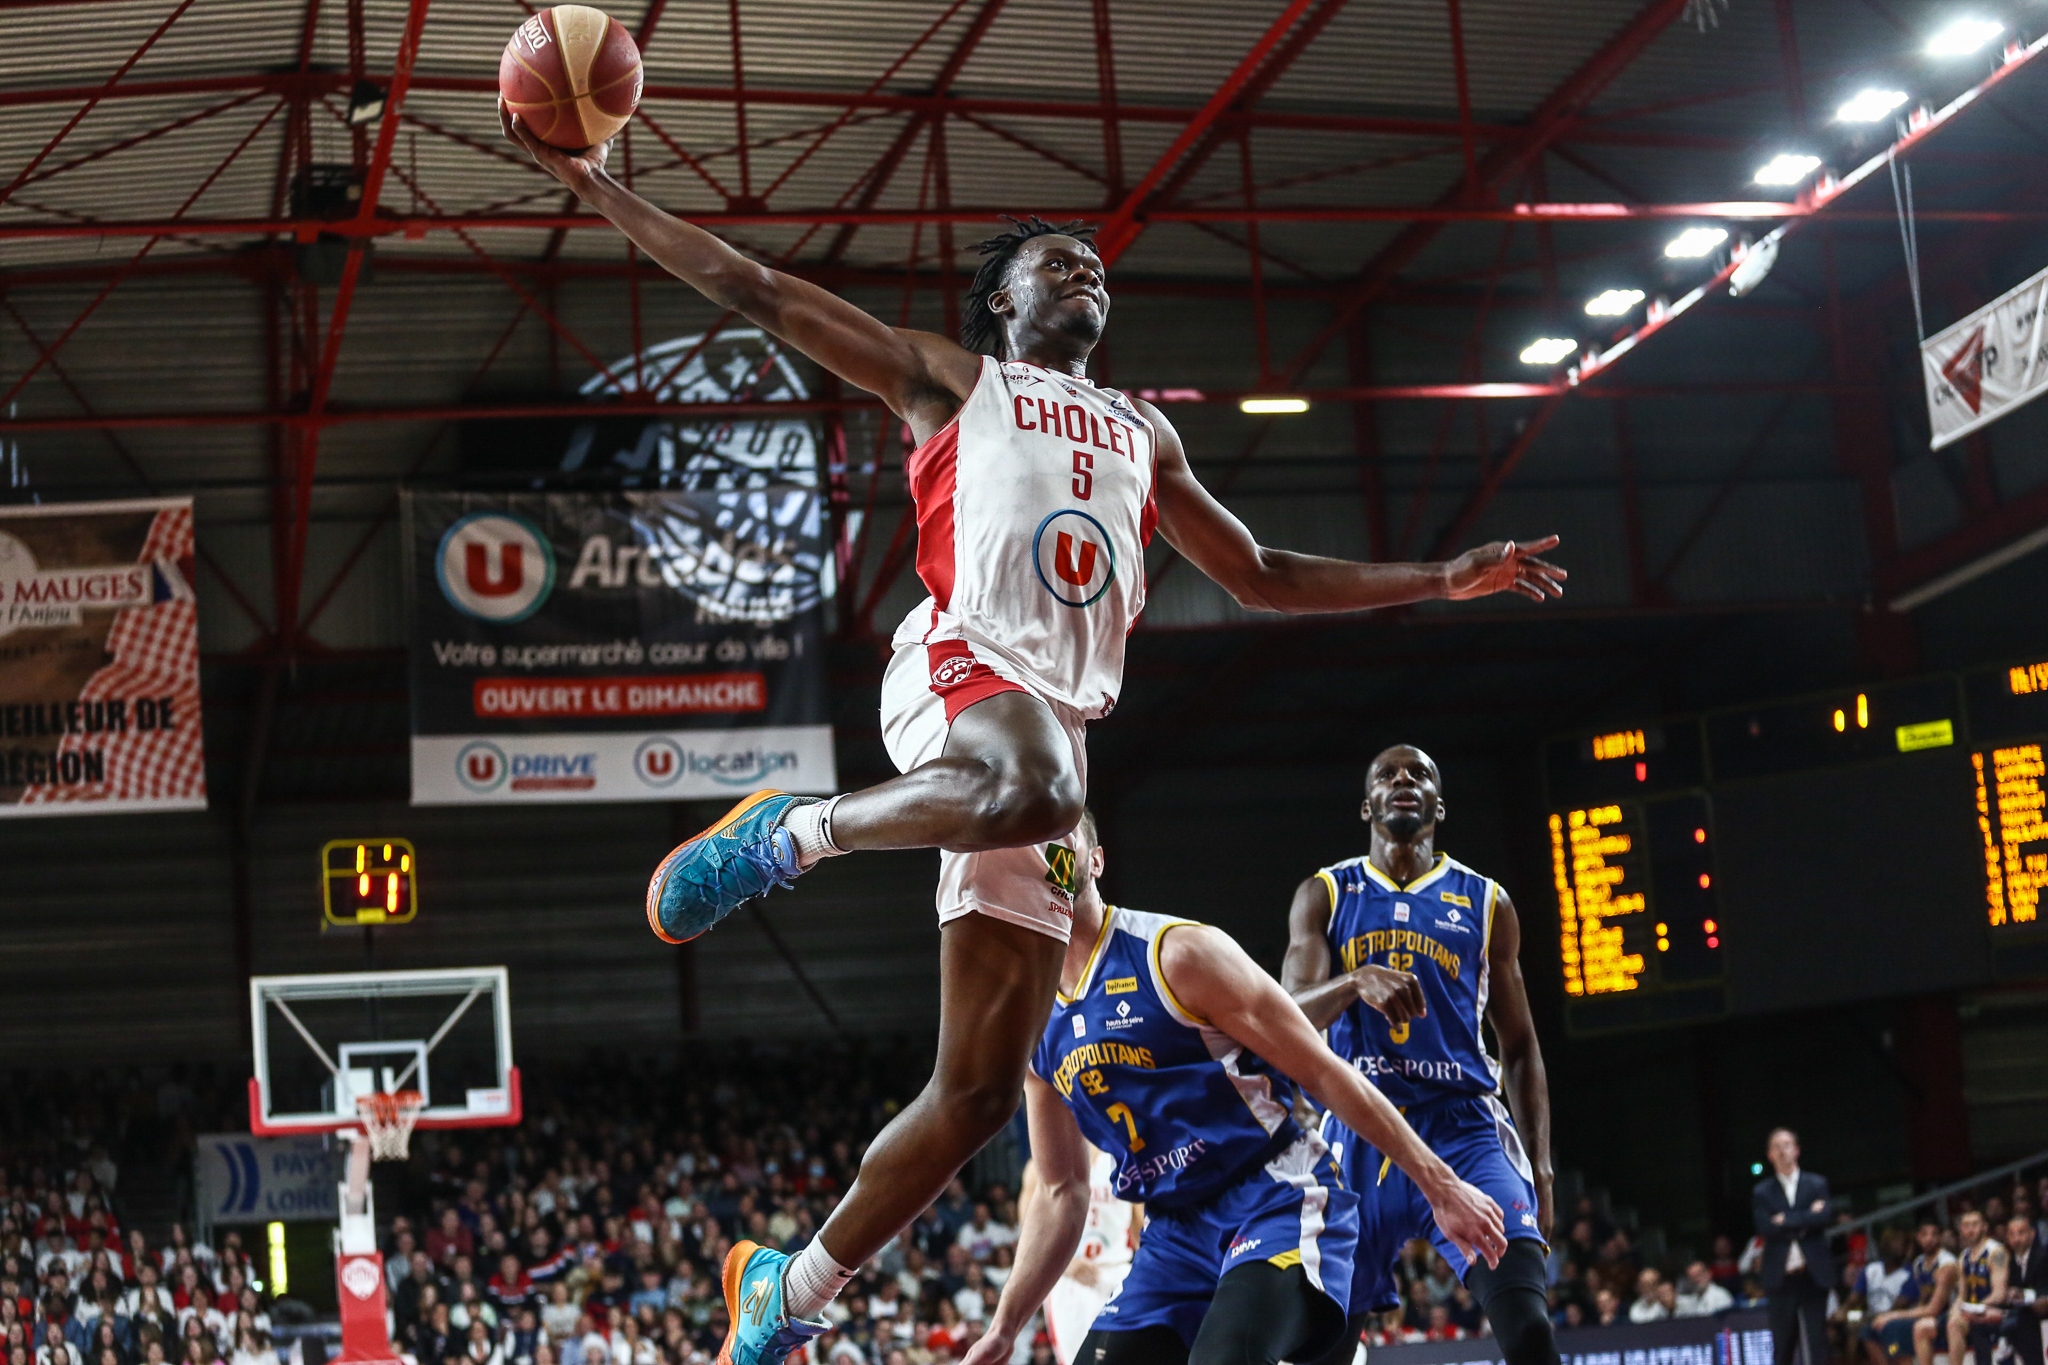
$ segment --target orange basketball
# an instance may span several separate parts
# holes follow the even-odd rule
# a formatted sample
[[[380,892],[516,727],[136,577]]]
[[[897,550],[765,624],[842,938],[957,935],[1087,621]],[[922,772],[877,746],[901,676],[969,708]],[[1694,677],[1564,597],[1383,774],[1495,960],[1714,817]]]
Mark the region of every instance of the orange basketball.
[[[566,3],[538,12],[516,29],[501,58],[499,88],[507,107],[544,143],[571,150],[592,146],[611,138],[631,117],[642,90],[643,68],[635,40],[620,23],[595,7]]]

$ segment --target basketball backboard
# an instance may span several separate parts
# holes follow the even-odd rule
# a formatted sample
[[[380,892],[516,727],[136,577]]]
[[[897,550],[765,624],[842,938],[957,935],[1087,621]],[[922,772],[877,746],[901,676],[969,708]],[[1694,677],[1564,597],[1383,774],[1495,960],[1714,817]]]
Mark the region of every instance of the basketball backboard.
[[[425,1099],[416,1124],[421,1129],[505,1126],[519,1123],[523,1106],[518,1073],[513,1063],[507,971],[503,967],[256,977],[250,981],[254,1070],[250,1085],[251,1131],[263,1135],[360,1130],[356,1101],[371,1093],[413,1090]]]

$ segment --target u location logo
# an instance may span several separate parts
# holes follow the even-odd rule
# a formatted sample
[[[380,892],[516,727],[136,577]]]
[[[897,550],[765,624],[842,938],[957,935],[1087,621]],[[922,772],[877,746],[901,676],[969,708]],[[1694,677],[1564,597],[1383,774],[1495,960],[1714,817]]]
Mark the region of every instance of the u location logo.
[[[504,783],[509,767],[505,755],[497,745],[485,740],[478,740],[465,745],[457,753],[455,762],[457,779],[469,790],[480,793],[493,791]]]
[[[1094,517],[1076,509],[1065,509],[1049,514],[1036,530],[1034,548],[1035,569],[1042,586],[1064,605],[1081,609],[1091,605],[1108,589],[1115,576],[1114,553],[1108,533]]]
[[[634,771],[645,784],[655,787],[668,787],[678,781],[684,769],[682,751],[677,744],[664,736],[650,736],[639,745],[634,758]]]
[[[444,534],[437,549],[435,566],[439,586],[449,603],[468,616],[493,623],[513,623],[524,619],[540,608],[554,585],[556,568],[551,545],[532,522],[513,513],[476,512],[458,519]]]

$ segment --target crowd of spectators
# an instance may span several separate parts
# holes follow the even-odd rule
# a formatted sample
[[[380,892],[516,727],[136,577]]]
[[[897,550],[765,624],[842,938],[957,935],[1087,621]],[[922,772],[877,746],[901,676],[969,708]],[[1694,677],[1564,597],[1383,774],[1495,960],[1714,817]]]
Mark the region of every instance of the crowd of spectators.
[[[815,1235],[855,1176],[862,1145],[920,1085],[928,1058],[879,1047],[793,1060],[742,1052],[694,1059],[687,1069],[591,1064],[531,1082],[527,1121],[518,1129],[416,1134],[409,1164],[376,1168],[394,1344],[422,1365],[710,1365],[727,1328],[717,1269],[739,1237],[794,1251]],[[33,1143],[0,1146],[0,1365],[282,1365],[300,1350],[273,1344],[273,1322],[307,1315],[302,1305],[273,1302],[235,1230],[196,1243],[177,1227],[155,1242],[121,1220],[119,1153],[143,1130],[173,1163],[194,1122],[233,1128],[231,1102],[184,1077],[157,1087],[105,1085],[91,1104],[71,1095]],[[835,1327],[812,1346],[814,1365],[947,1365],[977,1340],[1010,1271],[1017,1232],[1016,1160],[986,1156],[859,1274],[830,1310]],[[1763,1304],[1753,1244],[1718,1236],[1703,1258],[1656,1265],[1588,1199],[1563,1212],[1548,1262],[1553,1320],[1562,1329],[1706,1317]],[[1375,1319],[1366,1338],[1375,1345],[1460,1339],[1487,1331],[1478,1303],[1426,1241],[1405,1248],[1396,1273],[1401,1305]],[[1863,1327],[1898,1306],[1911,1250],[1902,1236],[1850,1237],[1831,1313],[1840,1359],[1860,1359]],[[2037,1220],[2048,1185],[1999,1191],[1977,1206],[1998,1227],[2013,1214]],[[1051,1365],[1048,1341],[1040,1330],[1021,1336],[1013,1365]]]
[[[1588,1197],[1560,1218],[1563,1228],[1548,1257],[1552,1321],[1560,1329],[1591,1328],[1713,1316],[1739,1309],[1762,1309],[1767,1298],[1757,1275],[1760,1243],[1717,1235],[1707,1256],[1660,1264],[1647,1263],[1629,1232],[1605,1220]],[[1843,1238],[1840,1280],[1828,1302],[1835,1358],[1864,1365],[1870,1324],[1884,1313],[1904,1318],[1914,1306],[1909,1296],[1910,1266],[1916,1255],[1928,1258],[1922,1279],[1933,1281],[1933,1262],[1960,1252],[1964,1212],[1978,1210],[1992,1230],[2008,1228],[2015,1215],[2033,1226],[2041,1243],[2048,1246],[2048,1176],[2032,1188],[2024,1184],[1954,1201],[1949,1224],[1928,1222],[1916,1232],[1892,1227],[1874,1238],[1858,1232]],[[1457,1340],[1488,1333],[1481,1307],[1430,1245],[1418,1240],[1404,1250],[1395,1273],[1400,1305],[1375,1317],[1368,1330],[1367,1343],[1381,1345]],[[1904,1356],[1911,1359],[1909,1332]],[[1932,1336],[1933,1312],[1925,1334]],[[1939,1340],[1931,1350],[1947,1350]]]

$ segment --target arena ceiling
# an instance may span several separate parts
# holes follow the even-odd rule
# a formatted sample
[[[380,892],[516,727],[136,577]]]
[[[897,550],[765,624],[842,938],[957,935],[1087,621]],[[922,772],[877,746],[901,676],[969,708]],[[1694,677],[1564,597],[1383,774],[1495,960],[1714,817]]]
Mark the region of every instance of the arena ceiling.
[[[647,95],[612,164],[648,197],[890,316],[946,327],[979,239],[1006,212],[1102,223],[1120,309],[1105,365],[1123,386],[1169,390],[1200,470],[1261,530],[1304,548],[1414,558],[1492,534],[1567,533],[1576,611],[1658,622],[1679,611],[1843,609],[1890,666],[1911,666],[1889,600],[2048,522],[2048,474],[2025,416],[1938,459],[1927,452],[1901,225],[1887,166],[1839,196],[1815,189],[1894,147],[1912,174],[1926,325],[1936,327],[2039,268],[2044,148],[2035,4],[1907,5],[1888,0],[1261,0],[622,0],[647,63]],[[272,662],[397,641],[390,513],[401,481],[452,475],[452,422],[563,412],[590,373],[654,340],[723,324],[498,138],[495,62],[526,0],[0,0],[0,431],[18,497],[197,492],[214,656]],[[841,621],[851,639],[883,630],[908,593],[898,445],[864,398],[823,387],[807,411],[846,430],[854,456],[839,496],[872,514],[850,535]],[[1154,666],[1192,688],[1194,709],[1237,714],[1252,648],[1163,645]],[[1161,560],[1149,632],[1242,623],[1233,606]],[[1761,289],[1730,300],[1731,247],[1785,227],[1784,253]],[[1973,53],[1930,56],[1929,38],[1970,15],[2005,25]],[[1843,122],[1836,110],[1863,88],[1898,90],[1905,103],[1873,123]],[[1311,399],[1305,418],[1248,418],[1237,399],[1277,391]],[[1819,158],[1795,185],[1757,186],[1757,167],[1783,151]],[[1667,257],[1673,235],[1702,225],[1731,235],[1702,258]],[[1584,301],[1614,287],[1645,292],[1622,317],[1588,318]],[[1537,651],[1567,673],[1593,648],[1567,633]],[[618,409],[687,417],[728,412],[625,395]],[[1517,359],[1542,334],[1576,343],[1550,366]],[[1520,648],[1471,617],[1476,658]],[[1608,635],[1607,650],[1648,650],[1650,636]],[[324,205],[308,186],[325,174],[345,189]]]

